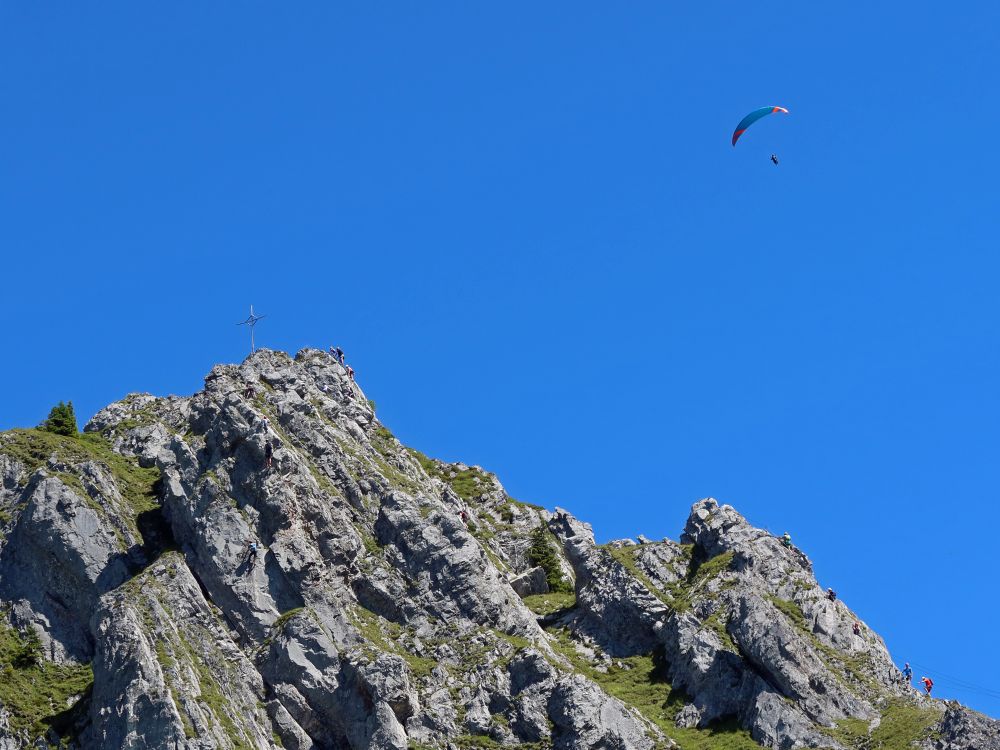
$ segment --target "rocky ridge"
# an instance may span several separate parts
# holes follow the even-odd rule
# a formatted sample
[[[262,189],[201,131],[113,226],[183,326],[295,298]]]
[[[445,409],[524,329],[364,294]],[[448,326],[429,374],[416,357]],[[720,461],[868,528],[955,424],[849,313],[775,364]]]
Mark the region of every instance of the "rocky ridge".
[[[261,349],[240,365],[216,366],[197,395],[183,398],[134,394],[98,412],[78,438],[20,429],[0,437],[0,749],[55,746],[91,748],[547,748],[916,748],[940,750],[1000,750],[1000,723],[952,703],[923,698],[904,683],[880,637],[862,625],[844,603],[826,598],[805,555],[751,525],[731,507],[707,498],[694,505],[679,541],[624,540],[597,546],[590,527],[563,510],[550,511],[510,499],[494,475],[477,467],[444,463],[405,447],[378,421],[372,404],[342,366],[322,351],[306,349],[294,357]]]

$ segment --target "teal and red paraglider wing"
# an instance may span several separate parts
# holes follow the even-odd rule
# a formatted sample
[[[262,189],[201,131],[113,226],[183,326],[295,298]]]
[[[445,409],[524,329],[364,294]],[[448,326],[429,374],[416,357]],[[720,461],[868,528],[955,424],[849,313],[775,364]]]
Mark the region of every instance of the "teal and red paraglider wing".
[[[764,117],[773,113],[780,112],[787,114],[788,110],[782,107],[776,106],[770,106],[757,109],[747,115],[740,121],[735,130],[732,137],[732,145],[734,146],[743,133],[754,123]]]

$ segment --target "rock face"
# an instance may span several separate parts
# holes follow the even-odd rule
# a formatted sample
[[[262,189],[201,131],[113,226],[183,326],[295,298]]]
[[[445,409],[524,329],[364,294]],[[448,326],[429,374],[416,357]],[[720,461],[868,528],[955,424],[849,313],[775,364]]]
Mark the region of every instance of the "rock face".
[[[0,435],[0,650],[12,663],[0,677],[0,748],[14,747],[387,749],[522,746],[538,748],[797,747],[877,747],[884,735],[929,750],[1000,750],[1000,724],[957,705],[924,699],[904,685],[881,639],[866,628],[854,634],[855,617],[843,602],[826,599],[806,558],[711,499],[696,502],[679,541],[596,544],[590,527],[559,508],[554,513],[511,500],[493,475],[477,467],[444,463],[402,446],[376,418],[372,405],[342,366],[320,350],[303,350],[296,357],[261,349],[239,366],[216,366],[201,392],[186,398],[133,395],[99,412],[76,439],[21,429]],[[47,683],[45,695],[9,686]]]

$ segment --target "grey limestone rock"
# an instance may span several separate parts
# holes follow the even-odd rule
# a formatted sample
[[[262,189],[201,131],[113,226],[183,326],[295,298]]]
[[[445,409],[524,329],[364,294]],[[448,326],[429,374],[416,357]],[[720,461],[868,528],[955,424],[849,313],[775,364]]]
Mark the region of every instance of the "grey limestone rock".
[[[831,738],[838,721],[861,720],[873,727],[902,714],[920,717],[918,746],[930,750],[994,750],[997,722],[958,706],[919,698],[904,686],[882,640],[866,628],[854,635],[855,614],[842,602],[827,601],[806,556],[756,528],[732,508],[707,499],[694,504],[679,542],[644,537],[597,546],[591,527],[558,507],[552,512],[511,499],[495,476],[479,466],[439,461],[402,445],[380,421],[359,384],[328,353],[308,348],[294,356],[261,349],[238,365],[216,365],[200,391],[186,398],[133,394],[101,411],[87,424],[85,438],[53,438],[30,431],[0,434],[0,610],[8,639],[38,633],[46,665],[92,665],[91,693],[60,697],[72,710],[41,738],[11,728],[12,707],[0,704],[0,750],[59,742],[77,748],[289,748],[299,750],[509,747],[647,750],[684,746],[684,736],[709,741],[719,729],[769,748],[854,747]],[[549,539],[553,553],[541,566],[530,551],[536,539]],[[574,593],[549,592],[547,581],[561,578]]]

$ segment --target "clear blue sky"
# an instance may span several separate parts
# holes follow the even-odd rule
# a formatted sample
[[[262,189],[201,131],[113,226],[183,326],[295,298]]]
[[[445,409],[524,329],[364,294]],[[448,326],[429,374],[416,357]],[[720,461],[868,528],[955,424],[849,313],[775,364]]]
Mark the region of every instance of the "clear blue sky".
[[[66,5],[7,3],[0,7],[0,251],[2,255],[0,428],[37,424],[58,399],[73,399],[83,418],[130,391],[190,394],[214,363],[240,361],[248,348],[242,321],[250,303],[269,316],[258,328],[259,343],[278,349],[342,344],[383,420],[409,445],[493,469],[517,498],[564,507],[592,522],[600,540],[629,535],[678,536],[691,502],[708,495],[733,504],[756,524],[791,535],[814,560],[818,574],[886,638],[894,655],[995,692],[938,681],[938,692],[1000,716],[997,561],[1000,344],[997,329],[1000,5],[969,3],[628,3],[203,3]],[[792,111],[756,124],[734,150],[728,142],[734,125],[748,110],[775,103]]]

